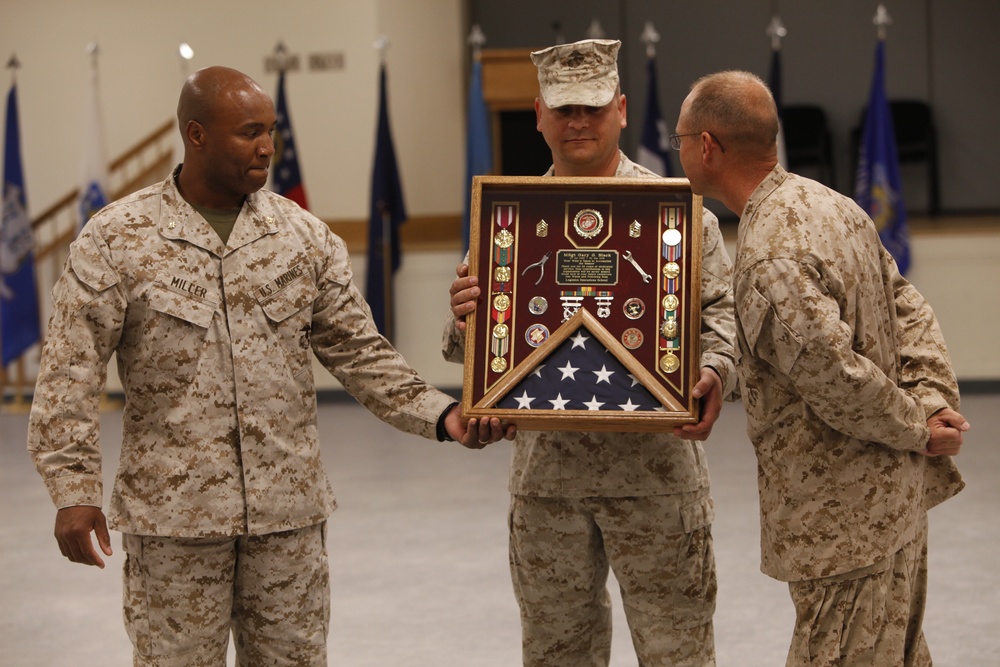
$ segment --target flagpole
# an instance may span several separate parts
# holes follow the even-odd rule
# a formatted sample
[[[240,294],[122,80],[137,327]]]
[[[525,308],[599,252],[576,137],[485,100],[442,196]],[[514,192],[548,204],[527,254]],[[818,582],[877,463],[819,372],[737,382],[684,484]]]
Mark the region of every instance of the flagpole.
[[[772,54],[768,84],[772,92],[777,108],[779,124],[779,130],[776,138],[778,162],[785,168],[789,169],[783,126],[783,105],[781,59],[781,39],[788,34],[779,15],[775,12],[766,30],[766,35],[770,37]]]
[[[394,342],[394,287],[393,282],[394,270],[392,258],[392,212],[382,203],[380,213],[382,228],[381,238],[382,244],[380,250],[382,258],[383,286],[385,336],[390,342]],[[389,38],[383,34],[376,39],[375,46],[379,52],[380,68],[384,76]],[[382,90],[381,94],[386,95],[388,91]]]
[[[7,409],[6,398],[6,393],[8,382],[7,370],[5,365],[0,364],[0,405],[6,413]],[[6,66],[11,72],[11,85],[16,85],[16,70],[21,66],[16,57],[16,53],[13,53]],[[15,388],[15,400],[17,397],[17,393]]]

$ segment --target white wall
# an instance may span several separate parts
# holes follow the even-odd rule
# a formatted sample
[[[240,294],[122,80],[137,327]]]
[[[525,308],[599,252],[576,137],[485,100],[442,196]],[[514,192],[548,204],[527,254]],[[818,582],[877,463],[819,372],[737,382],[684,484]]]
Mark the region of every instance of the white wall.
[[[175,114],[177,98],[185,75],[207,65],[227,65],[246,72],[274,95],[277,75],[265,72],[265,60],[280,40],[303,61],[303,68],[288,75],[286,90],[305,183],[313,212],[323,219],[366,219],[377,107],[378,53],[373,44],[381,33],[391,41],[387,54],[390,115],[410,215],[460,211],[464,173],[464,74],[465,42],[460,0],[289,0],[279,3],[266,0],[176,0],[161,3],[130,0],[4,0],[0,22],[0,57],[5,62],[15,52],[22,66],[17,75],[24,166],[31,215],[42,211],[77,185],[83,129],[82,107],[91,65],[85,46],[96,39],[100,47],[100,85],[108,157],[116,157]],[[343,52],[345,68],[338,71],[310,71],[305,61],[310,53]],[[177,50],[182,40],[191,44],[196,54],[185,70]],[[5,94],[10,80],[0,75]]]
[[[280,4],[263,0],[143,2],[128,0],[4,0],[0,32],[0,58],[15,52],[23,66],[18,75],[23,148],[30,212],[38,213],[77,185],[82,126],[81,107],[90,64],[84,48],[91,39],[101,43],[101,89],[109,156],[118,155],[173,114],[183,75],[177,48],[180,41],[191,42],[196,54],[189,71],[212,64],[225,64],[249,73],[267,90],[275,90],[277,77],[264,71],[264,59],[281,39],[293,54],[343,52],[344,71],[290,73],[287,89],[304,178],[314,213],[325,219],[366,219],[377,100],[378,55],[372,45],[379,33],[389,35],[389,99],[394,138],[410,215],[458,214],[462,208],[464,170],[465,42],[462,0],[289,0]],[[1000,352],[991,339],[1000,327],[1000,228],[976,233],[915,233],[911,279],[933,304],[944,329],[959,376],[964,379],[1000,379]],[[443,387],[461,385],[461,366],[445,363],[439,354],[441,323],[447,308],[447,290],[460,257],[458,251],[407,255],[397,279],[398,348],[426,379]],[[316,375],[321,389],[338,386],[323,370]],[[354,257],[356,277],[364,278],[365,257]]]

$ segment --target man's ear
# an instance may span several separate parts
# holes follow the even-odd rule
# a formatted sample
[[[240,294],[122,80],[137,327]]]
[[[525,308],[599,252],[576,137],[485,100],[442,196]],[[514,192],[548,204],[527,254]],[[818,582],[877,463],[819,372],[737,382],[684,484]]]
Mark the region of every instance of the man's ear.
[[[205,137],[205,128],[197,121],[193,120],[189,120],[185,128],[185,136],[188,143],[194,147],[199,148],[204,145]]]

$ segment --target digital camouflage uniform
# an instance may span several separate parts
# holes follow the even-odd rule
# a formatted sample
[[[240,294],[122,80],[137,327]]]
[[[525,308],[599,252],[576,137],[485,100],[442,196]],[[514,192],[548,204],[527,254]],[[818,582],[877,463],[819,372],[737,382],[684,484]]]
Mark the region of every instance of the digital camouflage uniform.
[[[669,433],[624,433],[535,432],[521,430],[514,441],[509,489],[512,495],[510,516],[512,580],[521,610],[525,665],[563,666],[608,665],[610,650],[610,599],[606,585],[609,561],[621,586],[625,609],[640,665],[714,665],[713,619],[717,585],[710,527],[714,518],[705,453],[700,442],[679,440]],[[716,368],[727,395],[734,387],[731,267],[715,215],[705,210],[703,216],[701,365]],[[444,330],[444,357],[458,363],[464,359],[464,337],[450,314]],[[657,177],[621,154],[616,177]]]
[[[740,384],[748,416],[748,432],[757,452],[760,499],[762,571],[789,583],[800,612],[809,607],[807,589],[848,583],[859,595],[866,584],[860,578],[890,573],[901,551],[926,554],[926,510],[961,490],[963,483],[951,457],[922,457],[930,433],[926,420],[939,409],[959,407],[959,391],[941,332],[929,304],[899,273],[894,261],[882,246],[873,222],[853,201],[809,179],[789,174],[778,164],[751,195],[740,219],[734,277]],[[827,602],[811,631],[802,617],[793,642],[813,642],[812,649],[793,646],[789,664],[828,640],[843,652],[844,664],[870,664],[849,657],[850,652],[893,642],[886,633],[908,643],[905,664],[927,664],[919,656],[927,651],[919,629],[927,557],[914,572],[913,592],[889,591],[887,604],[901,606],[906,613],[884,610],[896,620],[881,629],[874,618],[843,613],[853,601]],[[814,664],[841,664],[837,650],[828,663],[813,655]],[[840,612],[842,627],[822,627]],[[880,654],[875,664],[902,664]]]
[[[121,457],[108,512],[109,525],[127,535],[256,543],[258,555],[287,531],[318,530],[336,505],[320,456],[311,353],[370,411],[395,427],[426,437],[436,437],[437,419],[453,400],[425,384],[375,329],[366,303],[354,285],[346,246],[322,222],[289,200],[264,190],[248,195],[227,244],[182,197],[172,178],[113,203],[94,217],[71,246],[65,271],[53,289],[54,310],[48,329],[31,416],[28,448],[57,508],[103,504],[98,404],[111,355],[115,352],[125,395]],[[304,602],[294,584],[284,581],[264,597],[235,600],[253,609],[236,608],[258,621],[270,614],[291,615]],[[270,569],[293,572],[308,552],[316,584],[325,583],[325,547],[289,551],[273,545]],[[199,557],[188,562],[188,573],[205,565],[204,579],[220,576]],[[190,593],[172,599],[164,586],[163,605],[190,605]],[[289,639],[266,627],[255,641]],[[125,540],[129,560],[137,556],[138,544]],[[207,603],[224,607],[234,601],[220,598]],[[136,650],[160,651],[137,643]],[[126,583],[134,566],[126,562]]]

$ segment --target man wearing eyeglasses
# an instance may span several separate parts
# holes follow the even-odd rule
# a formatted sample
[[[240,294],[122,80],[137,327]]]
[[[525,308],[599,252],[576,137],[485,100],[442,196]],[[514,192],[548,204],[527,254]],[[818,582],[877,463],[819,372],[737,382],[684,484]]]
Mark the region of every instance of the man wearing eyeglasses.
[[[927,510],[958,492],[964,484],[950,456],[959,453],[968,424],[958,412],[960,394],[941,332],[929,304],[901,274],[881,243],[874,223],[853,201],[816,182],[787,172],[776,161],[777,110],[768,87],[755,74],[723,71],[698,80],[683,103],[672,140],[694,192],[718,199],[740,217],[734,273],[739,377],[748,417],[748,432],[758,455],[763,572],[788,583],[797,618],[786,665],[931,665],[921,626],[926,596],[927,560]]]
[[[610,658],[611,610],[607,581],[610,566],[617,577],[639,665],[711,666],[715,664],[713,623],[717,584],[711,532],[714,516],[705,453],[699,441],[707,438],[719,414],[723,397],[734,388],[733,333],[730,261],[724,247],[716,216],[705,210],[703,220],[701,375],[692,392],[702,398],[702,422],[676,429],[673,434],[625,433],[519,432],[514,440],[510,485],[512,497],[509,516],[511,573],[522,621],[523,663],[535,667],[608,666]],[[532,53],[538,72],[541,96],[535,102],[537,125],[553,154],[549,176],[604,176],[653,178],[657,175],[629,160],[618,147],[621,131],[626,125],[626,97],[621,94],[616,61],[619,41],[589,40]],[[464,357],[465,316],[474,310],[481,289],[464,262],[451,289],[451,313],[445,327],[444,356],[460,363]]]

